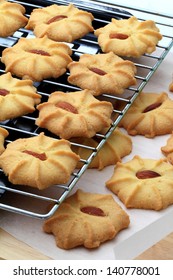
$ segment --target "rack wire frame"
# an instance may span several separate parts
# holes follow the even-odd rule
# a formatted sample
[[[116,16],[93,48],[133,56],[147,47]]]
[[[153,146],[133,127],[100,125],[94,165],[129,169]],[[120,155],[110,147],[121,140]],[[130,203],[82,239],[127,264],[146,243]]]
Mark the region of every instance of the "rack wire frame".
[[[130,7],[113,4],[106,4],[99,1],[79,1],[75,0],[67,1],[55,1],[51,0],[43,1],[44,0],[34,1],[29,0],[27,3],[23,1],[9,1],[22,4],[26,9],[26,16],[29,16],[33,9],[42,7],[53,4],[66,5],[71,2],[79,8],[92,12],[95,18],[93,24],[98,28],[110,22],[112,17],[120,19],[128,18],[132,15],[137,16],[141,20],[154,19],[162,34],[163,38],[156,47],[156,51],[150,55],[146,54],[142,56],[142,59],[135,59],[134,62],[137,68],[137,72],[136,79],[138,84],[134,87],[129,87],[123,95],[115,96],[103,93],[102,97],[113,103],[118,100],[123,102],[124,106],[121,110],[114,108],[114,113],[116,117],[109,129],[104,135],[97,133],[98,144],[96,148],[91,147],[71,142],[71,146],[76,145],[81,147],[90,151],[90,156],[86,159],[81,159],[83,166],[72,174],[69,182],[65,185],[57,185],[47,190],[42,192],[21,186],[12,185],[8,180],[0,168],[0,209],[36,218],[45,219],[51,216],[57,210],[59,206],[69,194],[86,170],[93,159],[98,153],[110,136],[133,103],[139,94],[144,88],[164,59],[173,45],[173,37],[169,34],[173,34],[173,25],[171,24],[172,16],[159,14],[150,11],[142,10]],[[16,119],[0,122],[0,126],[8,130],[10,135],[6,140],[5,145],[18,138],[36,136],[42,131],[49,135],[47,131],[36,126],[35,121],[37,116],[35,112],[32,114],[26,115]],[[68,71],[63,77],[56,80],[47,79],[36,85],[38,93],[42,95],[43,100],[47,99],[50,93],[56,90],[75,91],[80,89],[67,83]],[[93,34],[88,34],[83,38],[72,43],[70,46],[73,51],[73,58],[78,58],[81,54],[86,53],[96,54],[101,52],[96,39]],[[22,37],[30,38],[34,35],[31,31],[21,28],[10,37],[6,38],[0,38],[0,47],[1,51],[5,48],[13,45]],[[1,62],[0,67],[0,72],[2,75],[5,71]],[[31,202],[25,209],[25,200],[31,200]],[[29,207],[35,199],[34,209]],[[17,206],[10,202],[17,201]],[[51,88],[51,92],[47,91],[48,87]],[[51,136],[56,138],[55,134]],[[13,199],[8,198],[9,195]],[[20,201],[24,201],[23,205]]]

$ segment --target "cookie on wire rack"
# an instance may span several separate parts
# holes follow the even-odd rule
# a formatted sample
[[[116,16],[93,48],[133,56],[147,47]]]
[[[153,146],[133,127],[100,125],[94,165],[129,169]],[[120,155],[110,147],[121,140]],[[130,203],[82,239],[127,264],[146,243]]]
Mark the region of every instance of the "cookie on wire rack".
[[[35,106],[39,104],[41,100],[41,95],[37,93],[37,91],[35,87],[34,86],[32,81],[28,79],[24,80],[22,80],[12,77],[11,73],[9,72],[4,74],[0,75],[0,121],[2,121],[18,117],[35,111]]]
[[[94,34],[98,37],[98,42],[103,52],[107,53],[108,52],[113,51],[116,55],[128,57],[140,57],[147,52],[149,54],[155,51],[157,43],[162,39],[162,36],[159,29],[153,20],[148,20],[142,21],[138,20],[134,15],[128,19],[119,20],[112,18],[111,22],[103,27],[95,30]]]
[[[7,48],[3,50],[1,60],[5,65],[5,71],[10,72],[16,76],[25,79],[30,79],[34,81],[41,81],[46,78],[57,78],[65,73],[67,69],[67,66],[72,60],[70,56],[72,52],[69,46],[64,43],[56,42],[44,36],[43,38],[20,38],[18,42],[14,46]]]
[[[0,154],[2,154],[3,153],[5,149],[4,144],[5,139],[9,134],[7,130],[1,127],[0,128]]]
[[[31,14],[26,28],[33,30],[36,37],[42,37],[46,35],[49,38],[55,41],[64,42],[71,42],[82,37],[88,33],[94,31],[92,26],[92,22],[94,18],[92,14],[83,10],[79,9],[72,4],[66,6],[53,4],[47,7],[34,9]]]
[[[112,52],[105,54],[95,54],[97,55],[85,54],[81,55],[79,61],[77,62],[74,61],[69,64],[68,67],[70,71],[70,75],[68,78],[68,82],[79,87],[83,89],[89,89],[94,91],[93,95],[97,96],[105,93],[115,95],[124,93],[124,90],[129,87],[136,84],[136,80],[135,76],[136,72],[136,67],[133,62],[129,61],[130,60],[125,60],[116,55]]]
[[[19,29],[20,28],[25,27],[28,21],[28,18],[24,15],[26,11],[25,10],[24,6],[18,3],[12,3],[4,0],[0,0],[0,37],[7,37],[13,35],[13,33]]]
[[[60,91],[53,92],[49,97],[48,101],[40,104],[37,107],[39,114],[36,120],[36,124],[40,127],[45,128],[62,138],[67,139],[74,137],[93,137],[97,132],[101,131],[104,127],[108,127],[112,123],[111,116],[113,111],[113,107],[111,103],[106,101],[100,101],[95,98],[90,90],[83,90],[81,91],[69,92],[67,93]]]
[[[0,166],[8,178],[9,181],[14,184],[33,187],[42,190],[52,185],[57,184],[63,184],[67,183],[80,158],[71,149],[71,145],[69,141],[63,139],[59,140],[46,136],[41,132],[39,135],[28,138],[20,138],[8,144],[5,150],[0,157]]]

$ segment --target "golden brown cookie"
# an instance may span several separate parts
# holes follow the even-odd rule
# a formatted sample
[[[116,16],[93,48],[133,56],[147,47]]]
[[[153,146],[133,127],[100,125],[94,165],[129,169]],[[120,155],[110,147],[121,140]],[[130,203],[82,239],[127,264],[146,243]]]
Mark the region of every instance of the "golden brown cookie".
[[[122,132],[119,128],[116,128],[112,133],[103,146],[89,165],[88,168],[97,168],[101,170],[105,167],[111,165],[113,165],[120,161],[121,163],[121,159],[127,155],[132,151],[132,142],[130,137]],[[84,146],[96,148],[98,145],[98,141],[97,137],[92,137],[94,138],[82,138],[72,139],[73,142],[84,145]],[[81,159],[87,160],[91,154],[91,150],[90,150],[79,145],[80,146],[73,146],[72,149],[75,152],[79,155]],[[77,167],[82,167],[82,162],[78,162]],[[105,130],[104,129],[103,133],[107,131]]]
[[[158,41],[162,39],[162,36],[154,21],[152,20],[141,21],[133,16],[128,19],[119,20],[112,18],[111,22],[103,27],[95,30],[95,34],[98,38],[98,42],[103,52],[108,52],[113,51],[117,55],[121,56],[134,57],[139,57],[145,53],[152,53],[156,48]]]
[[[124,91],[124,89],[136,84],[135,73],[136,75],[136,68],[133,62],[127,60],[123,60],[123,59],[117,56],[112,52],[106,54],[95,54],[97,55],[85,54],[81,55],[78,62],[71,62],[68,66],[70,71],[70,75],[68,78],[68,82],[72,84],[76,85],[83,89],[89,89],[94,91],[95,96],[105,93],[112,94],[122,94]]]
[[[90,137],[95,136],[96,132],[101,131],[104,127],[108,127],[112,122],[111,117],[113,107],[111,103],[106,101],[99,101],[93,96],[91,91],[87,90],[71,92],[66,93],[59,91],[52,93],[49,98],[47,102],[42,103],[37,106],[37,108],[39,111],[39,115],[36,120],[36,124],[41,127],[45,128],[64,139],[69,139],[73,137]]]
[[[169,91],[172,92],[173,92],[173,83],[172,81],[169,85]]]
[[[78,246],[83,246],[87,248],[96,248],[100,246],[105,241],[113,239],[117,235],[119,231],[128,227],[129,225],[129,218],[125,211],[116,203],[111,195],[91,193],[88,193],[81,190],[77,190],[76,193],[67,198],[60,206],[56,212],[51,218],[47,219],[44,223],[43,230],[47,233],[51,233],[55,236],[56,244],[59,247],[63,249],[71,249]]]
[[[2,154],[3,153],[5,149],[4,145],[4,141],[5,139],[9,134],[7,130],[1,127],[0,128],[0,154]]]
[[[20,28],[25,26],[27,23],[28,22],[28,18],[24,16],[25,12],[25,7],[17,3],[11,3],[4,0],[0,0],[0,37],[7,37],[11,35]]]
[[[36,37],[42,37],[46,35],[51,39],[56,41],[67,42],[71,42],[77,39],[82,37],[88,33],[94,31],[92,26],[92,22],[94,18],[92,14],[88,12],[76,8],[72,3],[67,6],[53,4],[47,7],[34,9],[31,14],[26,28],[33,30]]]
[[[10,119],[24,115],[32,112],[35,111],[35,105],[39,104],[40,103],[41,95],[37,94],[36,89],[33,85],[33,82],[30,80],[20,80],[16,78],[13,78],[10,72],[1,75],[0,78],[0,121],[4,121],[5,120]]]
[[[132,105],[123,118],[119,124],[120,127],[124,127],[130,135],[144,135],[145,137],[152,138],[158,135],[164,135],[173,132],[173,100],[170,99],[167,93],[164,92],[160,93],[147,93],[141,92]]]
[[[8,72],[8,71],[15,75],[24,79],[28,78],[34,81],[41,81],[46,78],[56,78],[64,74],[66,71],[67,66],[72,60],[70,56],[72,53],[71,49],[64,43],[59,43],[49,39],[46,36],[42,38],[21,38],[14,46],[7,48],[3,50],[2,55],[1,61],[5,64],[6,68],[5,71]]]
[[[125,163],[118,163],[115,167],[114,172],[112,176],[106,183],[106,187],[118,196],[120,200],[124,203],[127,208],[136,208],[147,209],[160,210],[165,208],[172,204],[173,204],[173,166],[164,159],[154,160],[156,159],[143,159],[136,155],[133,159]]]
[[[166,156],[168,161],[173,165],[173,131],[167,141],[166,145],[161,147],[161,149],[162,153]]]
[[[42,133],[37,136],[32,137],[28,138],[21,138],[14,141],[8,144],[5,150],[0,157],[0,166],[8,177],[9,181],[14,184],[25,185],[37,188],[41,190],[55,184],[63,184],[67,183],[70,178],[71,174],[75,168],[77,163],[80,157],[73,152],[72,152],[69,141],[63,139],[61,140],[55,139],[48,137]]]

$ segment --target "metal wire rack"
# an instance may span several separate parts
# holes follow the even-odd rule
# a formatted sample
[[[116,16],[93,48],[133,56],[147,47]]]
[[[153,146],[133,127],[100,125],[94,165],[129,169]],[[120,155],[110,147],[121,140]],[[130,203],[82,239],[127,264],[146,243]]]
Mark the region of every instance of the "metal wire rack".
[[[93,159],[97,154],[119,123],[138,95],[143,89],[159,66],[173,45],[173,37],[169,34],[173,34],[173,26],[171,23],[173,17],[169,15],[163,15],[128,7],[118,5],[106,4],[96,1],[79,1],[75,0],[67,1],[51,1],[47,0],[31,1],[26,2],[24,1],[9,1],[22,4],[26,9],[26,16],[30,17],[30,14],[34,8],[43,7],[52,4],[66,5],[71,2],[78,7],[93,13],[94,17],[93,25],[95,29],[101,27],[110,22],[112,17],[119,19],[125,19],[133,15],[137,16],[141,20],[154,19],[164,38],[158,44],[155,52],[150,55],[143,55],[140,59],[132,59],[137,68],[137,86],[126,89],[123,95],[119,96],[112,96],[104,93],[101,97],[115,104],[116,101],[120,101],[124,104],[121,110],[114,108],[114,122],[110,127],[106,134],[96,134],[98,140],[98,144],[96,148],[91,147],[71,142],[71,146],[76,145],[81,147],[90,151],[90,155],[87,160],[81,159],[82,167],[74,172],[66,185],[60,185],[52,186],[44,191],[40,191],[27,187],[12,185],[0,168],[0,209],[1,209],[37,218],[47,218],[52,215],[74,187]],[[9,131],[9,135],[6,140],[4,145],[18,138],[30,137],[38,135],[41,131],[50,136],[49,132],[36,126],[35,122],[38,113],[36,112],[14,119],[8,120],[4,122],[0,122],[0,126],[3,127]],[[68,72],[56,80],[48,79],[36,84],[38,93],[42,95],[42,102],[46,101],[50,93],[58,90],[67,92],[79,90],[80,89],[67,83],[67,78],[69,74]],[[101,52],[95,36],[89,33],[82,39],[74,41],[70,46],[73,51],[73,60],[77,59],[83,53],[95,54]],[[33,36],[32,32],[25,29],[21,28],[10,37],[6,38],[0,38],[0,53],[4,48],[12,46],[22,37],[29,38]],[[0,62],[0,73],[3,74],[5,72],[4,65]],[[56,137],[54,134],[50,137]]]

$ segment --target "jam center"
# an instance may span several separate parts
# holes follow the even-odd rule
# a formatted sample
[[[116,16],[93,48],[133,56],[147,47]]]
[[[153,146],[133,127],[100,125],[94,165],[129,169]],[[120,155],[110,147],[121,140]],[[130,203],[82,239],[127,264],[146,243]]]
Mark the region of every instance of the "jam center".
[[[150,170],[141,170],[136,173],[136,177],[139,179],[147,179],[159,177],[161,176],[160,174],[154,171]]]
[[[102,209],[96,207],[90,206],[85,206],[87,207],[83,207],[80,209],[83,213],[96,216],[103,216],[101,217],[106,216]]]
[[[143,111],[143,113],[145,113],[153,110],[161,106],[162,103],[160,102],[156,102],[146,107]]]
[[[33,49],[29,51],[31,53],[40,55],[45,56],[49,56],[51,55],[47,52],[42,50],[35,49]]]
[[[65,101],[59,101],[56,105],[56,107],[60,108],[69,112],[76,114],[78,114],[78,112],[76,108],[72,105],[69,103]]]
[[[54,22],[59,21],[68,17],[64,15],[58,15],[56,16],[55,16],[48,20],[47,24],[53,23]]]
[[[10,92],[8,90],[4,89],[0,89],[0,94],[1,96],[5,96],[9,94]]]
[[[47,159],[46,154],[44,153],[38,153],[28,150],[24,150],[23,153],[25,153],[37,158],[43,161]]]

